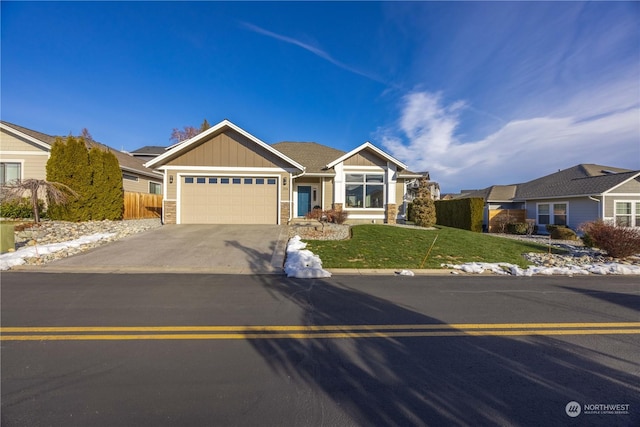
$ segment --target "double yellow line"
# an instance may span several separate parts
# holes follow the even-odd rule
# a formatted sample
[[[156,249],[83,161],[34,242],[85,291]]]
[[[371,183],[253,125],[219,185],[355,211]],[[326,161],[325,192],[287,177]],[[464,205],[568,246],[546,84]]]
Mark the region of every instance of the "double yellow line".
[[[138,326],[59,327],[0,327],[0,341],[62,341],[85,340],[246,340],[269,339],[337,339],[431,337],[480,336],[603,335],[640,334],[640,322],[616,322],[612,323],[548,323],[444,324],[348,325],[298,326]]]

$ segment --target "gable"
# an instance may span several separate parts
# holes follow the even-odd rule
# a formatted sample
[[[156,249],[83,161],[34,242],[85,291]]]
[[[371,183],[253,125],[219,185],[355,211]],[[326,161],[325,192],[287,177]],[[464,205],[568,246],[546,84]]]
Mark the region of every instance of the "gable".
[[[0,134],[0,141],[3,152],[9,152],[13,151],[18,152],[47,153],[50,151],[50,146],[39,141],[32,141],[26,134],[24,138],[18,134],[5,129],[1,129]]]
[[[198,144],[168,162],[167,165],[174,166],[245,167],[274,167],[287,168],[288,164],[274,154],[260,147],[248,138],[232,129],[228,129],[223,132],[203,140]]]
[[[344,166],[370,166],[387,167],[387,161],[371,151],[367,149],[365,149],[344,160]]]

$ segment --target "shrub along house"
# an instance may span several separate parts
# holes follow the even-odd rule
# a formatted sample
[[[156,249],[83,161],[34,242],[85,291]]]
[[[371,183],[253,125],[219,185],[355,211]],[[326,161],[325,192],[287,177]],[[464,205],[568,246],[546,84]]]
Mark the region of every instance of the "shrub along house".
[[[422,176],[407,170],[406,165],[368,142],[361,145],[350,152],[346,152],[312,142],[285,142],[269,145],[227,120],[223,121],[194,137],[169,147],[165,153],[146,163],[147,167],[163,172],[164,223],[191,224],[283,224],[293,219],[303,217],[314,208],[345,210],[350,222],[383,222],[394,223],[403,215],[405,207],[406,183]]]
[[[640,171],[592,164],[580,164],[573,167],[520,184],[513,185],[493,186],[483,190],[469,192],[459,197],[482,197],[485,201],[485,225],[489,226],[490,231],[495,231],[497,219],[506,212],[511,222],[523,222],[525,218],[534,219],[540,232],[545,232],[546,224],[565,225],[575,230],[583,223],[596,220],[610,220],[621,226],[640,227]]]

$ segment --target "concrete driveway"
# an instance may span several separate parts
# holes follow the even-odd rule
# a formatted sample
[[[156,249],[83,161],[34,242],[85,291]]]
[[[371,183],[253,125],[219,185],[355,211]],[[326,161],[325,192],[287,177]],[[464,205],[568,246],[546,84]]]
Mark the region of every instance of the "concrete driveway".
[[[66,258],[38,267],[38,271],[136,273],[166,272],[187,273],[248,274],[282,274],[287,238],[287,227],[275,225],[165,225],[159,228],[140,233],[77,255]]]

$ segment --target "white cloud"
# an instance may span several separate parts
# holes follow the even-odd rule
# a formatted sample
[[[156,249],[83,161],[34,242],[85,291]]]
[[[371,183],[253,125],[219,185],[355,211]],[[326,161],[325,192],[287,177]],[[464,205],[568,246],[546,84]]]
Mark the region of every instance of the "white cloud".
[[[413,171],[430,171],[432,179],[439,182],[444,192],[456,192],[462,189],[482,188],[495,184],[508,184],[522,182],[582,163],[596,163],[611,166],[640,169],[640,107],[637,96],[637,83],[627,83],[593,90],[576,96],[560,106],[556,106],[545,115],[512,120],[493,133],[473,141],[461,141],[455,132],[461,124],[461,113],[469,106],[463,100],[445,104],[440,94],[421,91],[410,93],[403,98],[400,116],[396,127],[383,129],[378,132],[379,141],[391,154],[407,163]]]

